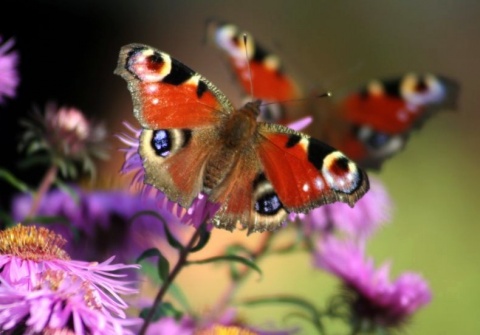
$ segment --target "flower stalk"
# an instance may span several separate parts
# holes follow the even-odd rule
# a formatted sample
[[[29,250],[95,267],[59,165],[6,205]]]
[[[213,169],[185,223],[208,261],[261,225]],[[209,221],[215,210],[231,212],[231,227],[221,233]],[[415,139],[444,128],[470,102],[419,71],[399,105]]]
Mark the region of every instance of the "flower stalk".
[[[44,176],[35,195],[34,194],[32,205],[26,219],[29,219],[35,216],[38,211],[41,202],[43,198],[50,188],[55,181],[58,174],[58,168],[56,164],[52,164],[47,171]]]
[[[184,248],[180,249],[179,253],[179,257],[175,265],[172,270],[169,274],[166,280],[160,288],[151,307],[139,332],[139,335],[145,335],[149,325],[152,321],[153,317],[155,314],[156,310],[162,301],[164,297],[170,286],[173,282],[182,269],[187,265],[187,259],[189,254],[195,245],[197,241],[200,237],[201,231],[200,226],[194,233]],[[206,224],[206,220],[205,220],[203,224]]]

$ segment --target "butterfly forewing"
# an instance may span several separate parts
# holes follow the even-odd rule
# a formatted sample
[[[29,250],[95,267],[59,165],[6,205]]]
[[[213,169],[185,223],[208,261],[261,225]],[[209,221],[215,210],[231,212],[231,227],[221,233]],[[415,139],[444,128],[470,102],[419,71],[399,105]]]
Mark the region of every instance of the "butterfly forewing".
[[[172,58],[167,54],[145,45],[139,44],[131,44],[125,46],[121,49],[117,68],[115,73],[121,75],[128,83],[128,87],[132,95],[135,115],[143,127],[151,129],[182,128],[193,128],[209,126],[219,122],[227,115],[233,111],[232,105],[218,89],[202,76],[180,62]]]

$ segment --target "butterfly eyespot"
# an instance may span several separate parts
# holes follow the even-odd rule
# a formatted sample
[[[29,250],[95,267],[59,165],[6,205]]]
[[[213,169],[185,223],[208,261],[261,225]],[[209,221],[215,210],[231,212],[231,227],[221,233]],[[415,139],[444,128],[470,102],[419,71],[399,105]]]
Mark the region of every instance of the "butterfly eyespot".
[[[151,142],[151,145],[157,155],[164,157],[166,157],[170,154],[171,146],[172,146],[171,139],[169,133],[165,130],[156,130],[153,134]]]
[[[416,106],[440,102],[445,96],[445,89],[440,81],[435,76],[427,74],[428,75],[421,76],[414,74],[409,74],[404,77],[400,88],[402,96],[410,105]]]
[[[420,79],[417,83],[414,89],[416,92],[420,93],[424,92],[428,90],[428,86],[424,80],[422,79]]]
[[[259,198],[255,203],[254,208],[257,213],[264,215],[274,215],[278,213],[283,207],[283,206],[280,200],[276,194],[272,192],[273,193],[268,193]]]
[[[152,160],[154,156],[162,160],[179,151],[179,150],[188,146],[192,136],[192,131],[188,129],[168,129],[170,130],[162,129],[156,130],[144,129],[142,133],[141,142],[142,146],[147,145],[149,149],[143,151],[143,154],[148,155]],[[145,146],[144,149],[148,149]]]
[[[166,54],[162,54],[151,49],[139,47],[131,50],[127,57],[125,69],[144,82],[158,82],[163,80],[171,71],[172,64],[170,57]]]
[[[273,216],[280,212],[284,207],[277,194],[276,194],[272,185],[267,179],[264,173],[259,173],[253,182],[254,198],[255,200],[254,209],[258,214],[269,216]]]
[[[349,194],[355,191],[362,182],[359,172],[355,164],[338,151],[334,151],[325,157],[324,160],[322,171],[328,186],[337,191]]]
[[[371,147],[375,149],[378,149],[386,145],[390,139],[390,136],[386,134],[382,133],[374,133],[367,139],[366,143]]]
[[[234,45],[238,47],[239,47],[241,42],[239,36],[237,35],[235,35],[230,38],[232,39],[230,39],[233,44]]]

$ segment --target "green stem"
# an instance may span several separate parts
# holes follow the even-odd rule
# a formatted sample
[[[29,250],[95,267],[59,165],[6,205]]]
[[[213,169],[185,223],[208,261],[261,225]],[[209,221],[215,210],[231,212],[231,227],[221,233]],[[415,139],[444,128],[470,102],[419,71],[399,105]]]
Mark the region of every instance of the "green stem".
[[[54,182],[56,178],[58,173],[58,169],[57,165],[51,165],[45,174],[38,189],[33,198],[32,205],[28,214],[26,218],[30,218],[36,215],[40,205],[41,201],[50,188]]]
[[[204,318],[205,322],[211,321],[216,319],[219,314],[224,310],[233,299],[233,298],[240,287],[245,281],[248,276],[251,272],[251,267],[245,267],[238,275],[237,280],[232,281],[228,287],[225,291],[221,296],[215,306],[210,311],[208,316]],[[271,240],[274,235],[272,232],[266,232],[261,235],[265,238],[260,242],[260,246],[256,252],[252,253],[251,257],[253,261],[258,261],[264,256],[265,256],[269,248]]]
[[[187,259],[188,255],[198,239],[200,235],[201,230],[199,226],[192,236],[186,247],[180,250],[179,258],[176,264],[159,290],[152,306],[147,315],[140,331],[138,335],[145,335],[148,327],[151,322],[156,310],[162,301],[168,289],[181,270],[187,263]],[[202,224],[206,224],[205,222]]]

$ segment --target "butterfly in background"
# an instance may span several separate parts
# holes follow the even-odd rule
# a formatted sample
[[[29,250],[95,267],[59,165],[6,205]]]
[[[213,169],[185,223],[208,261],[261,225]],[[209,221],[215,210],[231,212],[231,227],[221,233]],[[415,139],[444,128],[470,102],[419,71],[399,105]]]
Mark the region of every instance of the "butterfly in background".
[[[365,169],[379,170],[386,159],[392,157],[403,149],[412,131],[420,127],[428,117],[439,111],[455,109],[460,86],[453,80],[439,75],[410,73],[402,76],[380,80],[374,80],[337,103],[331,104],[310,129],[311,134],[339,149]],[[305,98],[309,95],[301,95],[301,90],[281,67],[279,59],[262,47],[249,34],[247,47],[252,56],[247,60],[251,67],[254,86],[270,88],[270,90],[253,90],[255,98],[270,101],[281,101],[278,105],[272,104],[271,110],[265,110],[262,114],[264,121],[286,124],[293,119],[287,112],[285,101],[291,99]],[[249,93],[249,84],[245,81],[247,64],[244,45],[238,42],[246,33],[235,25],[209,19],[206,31],[207,39],[225,54],[244,91]],[[276,94],[272,93],[276,87],[282,87]]]
[[[205,78],[169,55],[150,46],[139,44],[130,44],[121,48],[115,73],[126,79],[132,97],[135,115],[142,127],[139,151],[145,171],[145,182],[162,191],[171,200],[188,209],[201,191],[208,196],[209,201],[220,204],[220,208],[212,219],[215,226],[231,230],[239,224],[248,228],[248,233],[275,230],[286,220],[289,212],[303,213],[322,205],[339,201],[347,203],[351,206],[368,191],[369,185],[367,174],[342,153],[325,143],[281,125],[257,121],[261,107],[261,101],[250,101],[239,109],[235,109],[229,100],[221,91]],[[252,72],[257,77],[253,81],[255,92],[262,93],[276,92],[267,86],[257,86],[259,73],[266,73],[272,77],[277,76],[277,69],[272,66],[266,68],[252,66]],[[291,85],[289,79],[280,81],[280,87]]]
[[[282,103],[302,98],[300,89],[293,79],[285,74],[280,58],[275,55],[256,42],[250,34],[244,42],[244,32],[234,25],[225,23],[211,19],[207,21],[206,28],[205,40],[222,50],[232,70],[242,89],[245,101],[253,100],[249,95],[253,93],[254,97],[264,102],[260,107],[260,113],[259,120],[286,125],[293,120],[289,118],[288,108],[290,104]]]

